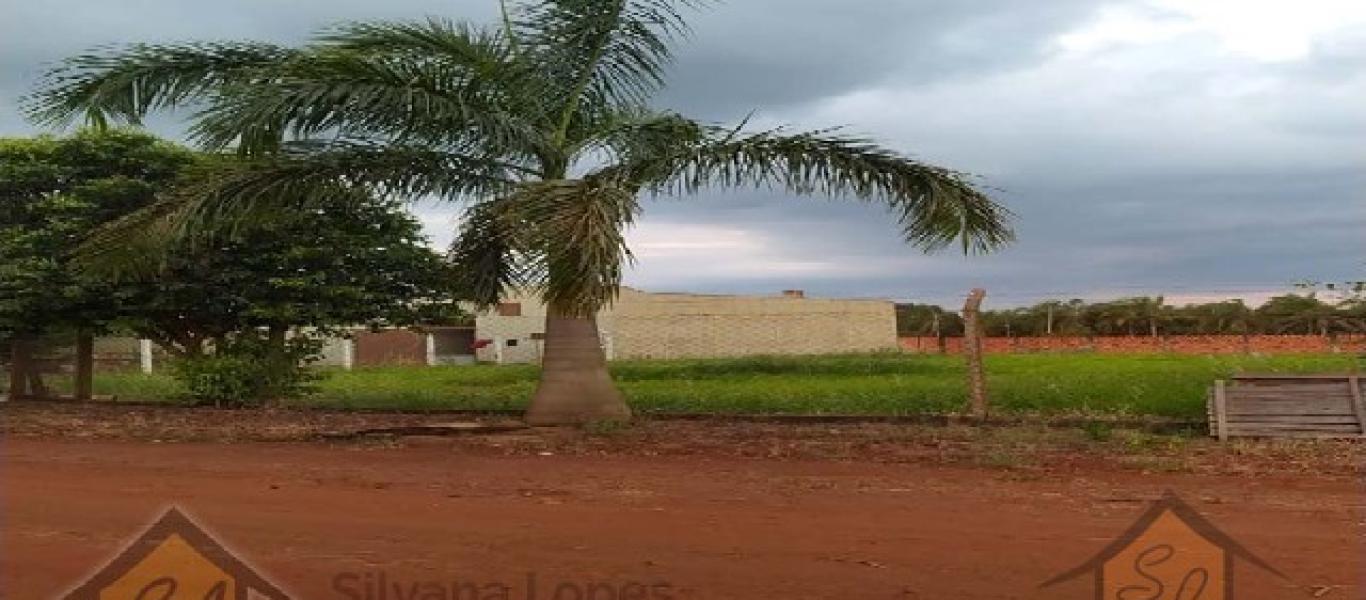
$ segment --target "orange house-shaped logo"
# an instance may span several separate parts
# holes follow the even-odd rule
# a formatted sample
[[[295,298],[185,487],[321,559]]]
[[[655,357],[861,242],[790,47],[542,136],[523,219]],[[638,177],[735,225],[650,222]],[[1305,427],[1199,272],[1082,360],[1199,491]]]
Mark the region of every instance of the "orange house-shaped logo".
[[[1132,598],[1159,600],[1233,600],[1235,559],[1242,559],[1283,578],[1282,574],[1219,530],[1173,493],[1168,492],[1142,515],[1139,520],[1114,542],[1085,564],[1045,582],[1043,588],[1088,574],[1094,577],[1096,598],[1100,600],[1122,600]]]
[[[289,600],[289,596],[257,573],[177,508],[170,508],[148,529],[91,578],[65,596],[65,600]]]

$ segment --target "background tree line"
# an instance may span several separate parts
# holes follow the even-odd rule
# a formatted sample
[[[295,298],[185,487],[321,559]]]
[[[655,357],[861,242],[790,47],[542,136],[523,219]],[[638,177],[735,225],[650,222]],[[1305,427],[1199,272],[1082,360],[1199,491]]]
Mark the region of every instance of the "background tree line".
[[[1322,335],[1366,332],[1366,300],[1359,292],[1359,286],[1349,286],[1347,293],[1337,293],[1343,286],[1324,286],[1301,293],[1277,296],[1254,308],[1240,299],[1177,306],[1166,303],[1163,297],[1132,297],[1103,302],[1089,302],[1079,299],[1045,301],[1026,307],[982,311],[984,335],[996,337],[1079,336],[1117,336],[1297,334]],[[936,305],[905,303],[896,306],[898,334],[904,336],[962,336],[964,323],[957,312]]]

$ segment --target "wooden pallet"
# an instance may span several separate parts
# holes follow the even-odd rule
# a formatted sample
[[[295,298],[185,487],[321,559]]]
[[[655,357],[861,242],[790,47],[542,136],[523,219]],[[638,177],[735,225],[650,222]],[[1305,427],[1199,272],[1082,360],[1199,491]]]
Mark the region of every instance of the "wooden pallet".
[[[1207,404],[1211,435],[1223,441],[1231,437],[1278,437],[1349,438],[1366,437],[1366,405],[1363,401],[1363,378],[1355,374],[1337,375],[1242,375],[1233,377],[1231,381],[1216,381],[1209,393]]]

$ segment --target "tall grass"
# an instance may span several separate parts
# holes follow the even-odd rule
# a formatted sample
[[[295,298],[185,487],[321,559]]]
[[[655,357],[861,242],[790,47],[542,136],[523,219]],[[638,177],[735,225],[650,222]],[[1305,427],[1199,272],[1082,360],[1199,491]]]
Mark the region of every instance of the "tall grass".
[[[923,355],[881,354],[873,355],[616,362],[611,370],[635,410],[646,412],[678,412],[899,415],[955,412],[967,401],[961,358]],[[1362,369],[1359,359],[1349,355],[1213,356],[1159,355],[1026,354],[987,356],[989,394],[995,411],[1009,413],[1132,415],[1196,418],[1203,416],[1205,391],[1212,381],[1239,372],[1338,372]],[[474,366],[369,368],[331,372],[318,394],[293,403],[304,406],[350,409],[457,410],[522,409],[535,387],[537,366]],[[126,400],[175,401],[183,391],[166,375],[105,373],[97,376],[96,391]]]

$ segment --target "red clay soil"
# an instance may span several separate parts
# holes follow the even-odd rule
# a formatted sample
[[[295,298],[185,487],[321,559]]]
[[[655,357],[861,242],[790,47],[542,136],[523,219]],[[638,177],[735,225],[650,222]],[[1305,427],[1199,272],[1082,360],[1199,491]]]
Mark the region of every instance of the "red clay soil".
[[[1350,477],[1147,474],[1126,470],[1076,468],[1044,477],[1021,477],[1002,469],[824,459],[776,459],[705,455],[560,454],[500,455],[477,451],[449,440],[389,444],[151,442],[10,437],[0,444],[4,520],[0,569],[0,596],[16,600],[51,599],[81,581],[172,502],[184,508],[295,597],[377,600],[410,600],[406,585],[416,582],[506,583],[517,600],[527,599],[528,572],[536,576],[536,600],[667,598],[1092,598],[1092,583],[1081,579],[1041,591],[1040,582],[1086,561],[1119,534],[1164,490],[1174,490],[1225,531],[1288,576],[1285,581],[1240,563],[1238,598],[1362,598],[1364,505],[1362,485]],[[400,590],[365,595],[362,584],[382,571]]]

